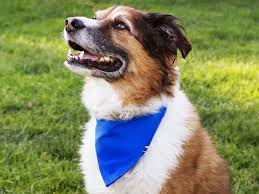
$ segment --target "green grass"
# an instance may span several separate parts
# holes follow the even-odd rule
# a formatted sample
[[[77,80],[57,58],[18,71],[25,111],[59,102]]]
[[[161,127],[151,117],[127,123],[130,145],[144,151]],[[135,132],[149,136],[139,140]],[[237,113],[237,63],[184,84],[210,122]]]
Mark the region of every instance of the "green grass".
[[[92,15],[92,8],[85,3],[90,1],[30,0],[0,0],[0,138],[0,193],[12,193],[16,194],[25,193],[84,193],[82,177],[78,164],[79,158],[77,151],[80,144],[81,127],[88,117],[80,101],[80,93],[83,83],[83,78],[69,72],[63,65],[66,55],[67,49],[60,36],[64,23],[65,18],[72,15]],[[90,3],[98,8],[104,8],[110,5],[122,3],[150,11],[165,12],[175,14],[181,18],[193,44],[193,49],[186,61],[179,60],[182,74],[181,83],[185,91],[197,108],[203,123],[213,137],[220,152],[229,164],[232,176],[232,188],[234,194],[251,194],[259,192],[258,184],[259,178],[259,128],[259,35],[259,1],[251,0],[247,1],[239,0],[213,1],[205,0],[193,1],[181,0],[169,1],[141,0],[137,1],[133,0],[111,1],[105,3],[95,0]]]

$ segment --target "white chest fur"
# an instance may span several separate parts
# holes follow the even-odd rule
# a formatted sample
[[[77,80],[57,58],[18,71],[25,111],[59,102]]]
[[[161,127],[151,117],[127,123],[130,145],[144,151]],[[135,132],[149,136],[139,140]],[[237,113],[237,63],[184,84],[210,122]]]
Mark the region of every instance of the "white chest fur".
[[[80,150],[81,158],[81,168],[85,179],[86,189],[89,194],[158,194],[170,174],[178,165],[178,158],[183,152],[182,147],[183,143],[190,137],[192,130],[187,124],[190,119],[192,119],[192,106],[182,91],[177,89],[173,98],[165,100],[159,99],[155,100],[142,110],[146,111],[150,110],[151,112],[163,104],[167,106],[167,111],[158,128],[149,148],[133,169],[126,173],[123,177],[107,188],[104,184],[99,170],[95,150],[95,127],[96,123],[94,117],[86,124],[83,140],[83,144]],[[121,109],[120,103],[118,98],[109,86],[103,83],[102,87],[98,88],[95,83],[95,87],[91,89],[91,93],[87,93],[87,91],[91,86],[91,82],[85,89],[83,93],[83,101],[92,114],[94,114],[100,117],[104,117],[108,111]],[[132,107],[125,111],[128,113],[124,117],[131,116],[131,114],[138,112],[138,108]],[[106,103],[105,107],[100,103]]]

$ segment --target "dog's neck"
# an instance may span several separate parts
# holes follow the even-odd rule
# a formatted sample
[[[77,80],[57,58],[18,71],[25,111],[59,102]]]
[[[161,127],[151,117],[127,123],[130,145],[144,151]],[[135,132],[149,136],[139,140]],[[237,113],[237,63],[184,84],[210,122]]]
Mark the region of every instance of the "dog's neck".
[[[150,113],[155,112],[162,106],[166,106],[167,102],[172,98],[172,96],[160,95],[159,97],[155,97],[148,100],[145,104],[141,105],[132,105],[122,106],[122,100],[119,95],[109,82],[102,79],[90,78],[86,80],[86,82],[82,94],[82,99],[84,104],[90,113],[92,117],[94,117],[97,119],[106,119],[110,120],[125,119],[129,119],[136,116]],[[175,85],[172,89],[174,94],[179,88],[178,80]]]

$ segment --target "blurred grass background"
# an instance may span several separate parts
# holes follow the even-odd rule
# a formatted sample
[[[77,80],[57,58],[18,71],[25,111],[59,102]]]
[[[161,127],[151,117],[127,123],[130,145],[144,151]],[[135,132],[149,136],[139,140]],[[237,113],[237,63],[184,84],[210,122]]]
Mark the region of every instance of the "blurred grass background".
[[[80,143],[81,127],[88,117],[80,101],[80,93],[83,83],[83,78],[70,72],[62,65],[66,57],[67,47],[60,36],[66,17],[76,15],[93,16],[93,8],[89,4],[100,10],[114,4],[129,5],[152,12],[166,12],[180,17],[193,44],[193,50],[185,61],[179,60],[181,71],[181,81],[182,87],[198,109],[203,123],[213,137],[220,152],[229,164],[232,176],[232,193],[241,194],[245,193],[250,194],[258,193],[259,169],[259,149],[258,145],[259,137],[259,38],[259,1],[253,0],[222,0],[218,1],[200,0],[163,0],[159,1],[151,0],[92,1],[72,0],[0,0],[0,151],[0,193],[84,193],[82,177],[78,164],[79,157],[77,153]]]

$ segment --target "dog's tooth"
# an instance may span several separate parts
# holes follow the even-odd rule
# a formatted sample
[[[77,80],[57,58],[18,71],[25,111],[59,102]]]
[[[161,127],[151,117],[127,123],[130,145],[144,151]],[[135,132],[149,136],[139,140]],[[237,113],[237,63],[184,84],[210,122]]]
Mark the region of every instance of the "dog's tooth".
[[[78,60],[79,60],[79,56],[77,55],[75,55],[75,59]]]
[[[105,61],[104,57],[102,57],[98,60],[101,62]]]
[[[82,51],[79,56],[79,57],[82,61],[84,55],[84,51]]]
[[[109,61],[109,57],[105,56],[104,59],[105,61]]]

